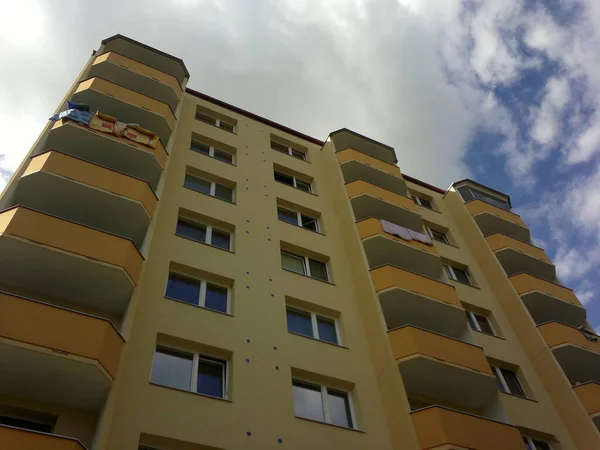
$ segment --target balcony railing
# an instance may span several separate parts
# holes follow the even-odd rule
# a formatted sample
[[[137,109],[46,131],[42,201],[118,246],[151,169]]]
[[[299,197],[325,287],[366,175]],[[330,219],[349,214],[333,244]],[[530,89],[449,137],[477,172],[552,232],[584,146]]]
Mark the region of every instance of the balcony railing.
[[[515,275],[519,273],[528,273],[534,276],[553,281],[556,277],[556,272],[555,267],[552,262],[543,249],[502,234],[494,234],[486,237],[488,244],[499,260],[508,276]]]
[[[86,447],[79,441],[75,439],[67,437],[44,433],[18,428],[2,425],[0,425],[0,442],[4,448],[12,450],[27,450],[31,449],[40,450],[86,450]]]

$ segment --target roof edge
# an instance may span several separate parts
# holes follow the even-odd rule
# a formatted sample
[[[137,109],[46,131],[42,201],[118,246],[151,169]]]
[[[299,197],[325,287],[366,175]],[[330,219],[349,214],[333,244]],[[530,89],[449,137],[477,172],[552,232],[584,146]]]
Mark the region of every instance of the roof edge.
[[[423,181],[403,173],[403,176],[405,180],[421,186],[434,191],[441,194],[445,194],[447,192],[446,191]]]

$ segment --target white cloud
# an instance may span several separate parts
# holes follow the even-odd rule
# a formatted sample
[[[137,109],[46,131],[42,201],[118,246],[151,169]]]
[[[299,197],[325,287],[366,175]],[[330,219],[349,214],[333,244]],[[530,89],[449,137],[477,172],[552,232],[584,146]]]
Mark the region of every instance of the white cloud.
[[[594,300],[595,300],[596,295],[594,291],[592,290],[588,290],[586,291],[579,291],[575,292],[576,295],[579,300],[583,306],[587,306],[588,305]]]

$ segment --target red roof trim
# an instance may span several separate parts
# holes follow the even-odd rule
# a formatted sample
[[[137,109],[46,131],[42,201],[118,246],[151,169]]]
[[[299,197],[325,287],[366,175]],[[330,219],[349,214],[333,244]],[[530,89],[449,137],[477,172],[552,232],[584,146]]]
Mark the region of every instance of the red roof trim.
[[[429,189],[439,193],[445,195],[446,191],[442,189],[417,179],[405,174],[403,174],[403,176],[405,180]]]

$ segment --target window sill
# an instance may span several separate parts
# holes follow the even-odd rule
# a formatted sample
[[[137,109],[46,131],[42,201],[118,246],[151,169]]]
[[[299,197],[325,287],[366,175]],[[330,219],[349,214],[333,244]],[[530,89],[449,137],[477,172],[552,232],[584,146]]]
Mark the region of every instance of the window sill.
[[[327,344],[331,346],[343,349],[349,350],[349,348],[345,346],[340,344],[336,344],[331,342],[319,339],[313,337],[290,331],[287,332],[292,335],[297,336],[311,340],[317,342]]]
[[[456,245],[452,244],[448,242],[443,241],[432,238],[432,241],[436,243],[440,243],[454,248],[460,248]]]
[[[230,162],[223,161],[217,158],[211,156],[206,154],[195,150],[191,148],[189,150],[195,153],[200,155],[205,156],[213,160],[215,160],[234,167],[238,167],[236,166],[238,165],[233,162],[230,163]]]
[[[322,236],[326,236],[324,233],[300,226],[296,224],[291,223],[280,219],[278,219],[279,221],[292,226],[317,234]]]
[[[318,195],[316,193],[310,192],[305,191],[288,184],[275,180],[273,180],[277,183],[291,188],[298,191],[308,194],[313,196],[318,197]]]
[[[481,331],[471,328],[472,331],[479,333],[484,335],[502,340],[506,340],[505,338],[497,335],[488,333],[483,331]]]
[[[418,207],[426,210],[431,211],[436,213],[441,214],[441,212],[437,210],[432,208],[428,208],[424,206],[420,205],[416,203],[415,203]]]
[[[479,290],[481,290],[480,288],[474,285],[463,282],[458,280],[450,279],[448,280],[451,282],[458,283],[458,284],[469,287]]]
[[[312,164],[310,160],[298,158],[288,154],[281,151],[276,150],[271,148],[271,150],[275,151],[275,152],[292,158],[295,160],[301,161],[310,164]]]
[[[197,305],[165,295],[164,298],[178,303],[186,305],[203,310],[204,310],[222,315],[233,318],[234,316],[233,314],[229,313],[227,313],[212,309],[204,307]]]
[[[283,268],[281,269],[287,272],[313,280],[326,284],[333,286],[335,286],[335,284],[329,281],[321,280],[320,279],[309,276],[308,275],[293,271],[288,269]]]
[[[205,125],[207,125],[220,130],[236,136],[238,135],[237,130],[231,131],[229,131],[223,128],[217,126],[210,123],[205,122],[199,119],[195,118],[194,120]]]
[[[502,394],[508,395],[512,397],[515,397],[520,399],[525,400],[536,403],[538,403],[538,401],[531,398],[508,392],[502,391],[498,391]]]
[[[237,204],[233,201],[226,200],[219,197],[208,194],[204,192],[199,191],[184,185],[183,186],[184,188],[196,193],[204,195],[230,204],[236,205]]]
[[[236,253],[232,250],[228,250],[221,247],[216,246],[209,244],[205,242],[199,241],[192,238],[175,233],[175,237],[176,236],[180,238],[185,239],[192,242],[202,244],[202,245],[221,250],[228,253],[234,254]]]
[[[355,428],[351,428],[338,425],[330,423],[318,421],[319,420],[310,419],[298,416],[295,416],[296,419],[303,420],[305,421],[323,425],[340,429],[366,434],[366,432],[362,430]]]
[[[149,381],[149,385],[169,389],[178,392],[186,393],[191,394],[202,397],[219,401],[222,401],[228,403],[234,403],[231,399],[213,396],[192,391],[188,390],[181,389],[169,386],[163,385]]]

